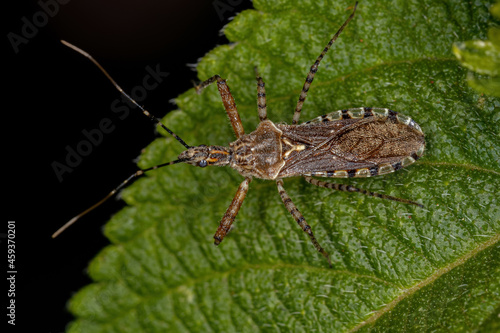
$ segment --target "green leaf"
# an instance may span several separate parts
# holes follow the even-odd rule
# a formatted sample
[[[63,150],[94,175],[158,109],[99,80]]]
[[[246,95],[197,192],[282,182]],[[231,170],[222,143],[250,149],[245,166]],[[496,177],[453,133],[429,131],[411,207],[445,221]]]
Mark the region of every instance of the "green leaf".
[[[453,42],[486,38],[490,6],[479,1],[394,1],[390,4],[377,1],[360,1],[356,15],[322,61],[302,112],[302,122],[339,109],[363,106],[388,107],[414,118],[426,134],[426,154],[416,164],[392,174],[368,179],[337,180],[365,189],[422,202],[425,209],[353,193],[336,192],[312,186],[299,178],[285,179],[285,187],[324,248],[331,254],[332,270],[283,206],[274,182],[255,179],[230,234],[217,248],[213,244],[213,235],[242,178],[237,172],[228,168],[199,168],[178,164],[151,172],[121,193],[129,206],[116,214],[106,226],[105,233],[112,243],[92,261],[88,271],[95,282],[78,292],[68,305],[75,318],[68,332],[350,332],[357,331],[406,332],[436,331],[449,332],[473,331],[492,332],[500,326],[500,211],[498,201],[500,182],[499,98],[479,95],[466,84],[467,71],[454,58],[451,49]],[[200,81],[218,73],[228,81],[247,133],[257,127],[255,65],[266,82],[268,117],[275,122],[289,122],[309,67],[352,10],[353,3],[341,1],[254,1],[255,10],[242,11],[224,30],[232,44],[216,47],[197,65]],[[226,145],[235,139],[214,84],[198,96],[192,89],[177,98],[179,110],[168,115],[163,121],[190,144]],[[169,136],[154,141],[142,155],[139,166],[143,168],[173,160],[180,153],[179,144]]]
[[[493,96],[500,97],[500,28],[493,26],[488,29],[488,36],[489,40],[470,40],[465,42],[455,43],[453,46],[453,52],[462,65],[470,70],[469,74],[467,78],[469,85],[478,91]],[[491,14],[498,20],[500,20],[500,2],[490,7]]]
[[[465,67],[466,67],[477,73],[496,76],[500,75],[500,49],[493,43],[489,41],[473,40],[471,41],[454,44],[454,52]]]

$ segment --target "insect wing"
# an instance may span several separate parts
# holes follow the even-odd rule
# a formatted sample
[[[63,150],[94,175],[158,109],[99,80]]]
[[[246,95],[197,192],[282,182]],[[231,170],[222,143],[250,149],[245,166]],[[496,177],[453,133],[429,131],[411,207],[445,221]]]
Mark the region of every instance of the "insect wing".
[[[339,120],[331,120],[331,115],[337,116],[338,112],[323,116],[298,126],[283,126],[284,157],[287,161],[280,173],[279,177],[295,176],[300,174],[304,175],[345,178],[350,177],[368,177],[395,171],[412,163],[423,154],[424,146],[424,135],[416,123],[408,117],[389,110],[386,115],[372,113],[359,115],[361,117],[352,117],[343,110],[344,116]]]

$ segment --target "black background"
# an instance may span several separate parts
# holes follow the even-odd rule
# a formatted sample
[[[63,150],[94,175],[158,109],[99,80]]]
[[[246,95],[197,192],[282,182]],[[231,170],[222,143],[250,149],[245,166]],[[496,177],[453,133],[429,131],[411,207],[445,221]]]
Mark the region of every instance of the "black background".
[[[238,12],[251,7],[251,2],[243,0],[126,1],[70,0],[66,5],[59,4],[58,12],[40,25],[32,36],[15,51],[8,37],[10,32],[22,37],[25,21],[33,23],[43,9],[37,1],[24,1],[20,7],[4,9],[4,74],[2,125],[3,130],[2,175],[7,184],[3,189],[1,238],[3,258],[2,271],[8,271],[6,238],[7,221],[16,220],[16,291],[16,327],[8,326],[10,332],[29,328],[41,332],[63,332],[71,317],[66,308],[66,302],[75,292],[91,282],[85,272],[88,262],[109,242],[102,234],[102,225],[124,205],[121,201],[111,200],[56,239],[51,239],[51,234],[70,218],[102,197],[129,175],[136,171],[134,160],[156,136],[152,123],[141,114],[133,112],[122,122],[111,110],[111,103],[120,96],[101,73],[86,59],[62,45],[58,40],[66,39],[93,55],[126,91],[142,83],[148,65],[154,69],[158,63],[161,70],[170,74],[157,88],[149,92],[143,104],[159,118],[176,107],[168,101],[192,87],[191,80],[196,80],[196,73],[186,65],[194,63],[212,48],[228,41],[218,33]],[[85,138],[81,131],[95,129],[103,118],[111,118],[115,126],[81,163],[59,181],[52,167],[54,160],[65,164],[66,146],[74,147]],[[8,284],[4,283],[2,325],[7,322]],[[41,2],[55,4],[55,0]]]

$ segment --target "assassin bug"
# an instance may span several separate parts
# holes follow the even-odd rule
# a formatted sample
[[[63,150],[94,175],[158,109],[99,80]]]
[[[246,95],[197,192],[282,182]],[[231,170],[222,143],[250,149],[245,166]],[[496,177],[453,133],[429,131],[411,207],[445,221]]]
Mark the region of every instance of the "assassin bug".
[[[217,83],[218,90],[237,139],[228,146],[190,146],[124,92],[96,60],[82,50],[66,42],[61,42],[90,59],[106,76],[121,93],[141,110],[144,114],[178,140],[187,149],[179,155],[177,160],[140,170],[130,176],[100,201],[70,220],[52,236],[55,237],[74,222],[103,203],[131,181],[154,169],[179,163],[185,163],[200,167],[213,166],[229,166],[237,171],[245,178],[239,187],[234,198],[226,211],[214,236],[215,245],[220,244],[229,231],[244,200],[253,177],[275,181],[281,198],[286,208],[310,239],[317,251],[325,257],[331,267],[331,261],[328,254],[316,239],[310,226],[294,204],[284,188],[283,178],[301,176],[309,183],[321,187],[350,192],[358,192],[366,195],[424,207],[420,203],[360,189],[347,185],[320,181],[312,176],[341,178],[360,177],[368,177],[390,173],[412,164],[423,155],[425,144],[424,135],[420,127],[411,118],[385,108],[354,108],[335,111],[299,125],[300,112],[320,62],[340,34],[354,16],[357,6],[357,2],[352,13],[329,42],[311,67],[304,84],[297,104],[291,125],[276,124],[267,118],[265,83],[256,70],[258,111],[260,122],[256,130],[249,134],[245,134],[234,99],[225,81],[217,74],[195,87],[198,93],[211,84]]]

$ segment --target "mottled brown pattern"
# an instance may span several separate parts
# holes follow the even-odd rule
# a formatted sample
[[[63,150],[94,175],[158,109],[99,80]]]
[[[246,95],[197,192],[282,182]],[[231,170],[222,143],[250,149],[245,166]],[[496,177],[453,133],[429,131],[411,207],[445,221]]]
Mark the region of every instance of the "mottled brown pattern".
[[[283,133],[283,138],[295,145],[306,145],[308,149],[292,152],[287,156],[286,163],[280,171],[278,177],[290,177],[299,175],[342,170],[354,170],[373,167],[378,165],[399,163],[406,157],[417,153],[425,143],[423,133],[413,128],[399,122],[392,123],[388,118],[369,117],[360,119],[346,119],[316,123],[310,123],[297,126],[289,125],[276,125]],[[331,175],[317,174],[319,176],[325,176],[336,177],[333,173]],[[366,176],[373,176],[379,173],[371,173]]]

